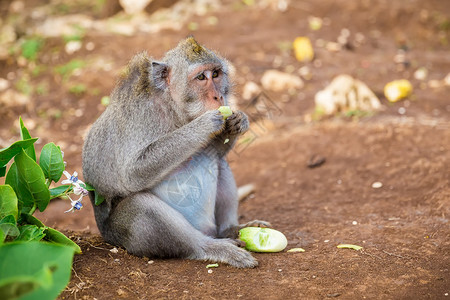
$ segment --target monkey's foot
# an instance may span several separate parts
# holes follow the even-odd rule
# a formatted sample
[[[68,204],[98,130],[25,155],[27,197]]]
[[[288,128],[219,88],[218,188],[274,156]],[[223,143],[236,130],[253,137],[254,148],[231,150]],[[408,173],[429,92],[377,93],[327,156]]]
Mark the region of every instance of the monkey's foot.
[[[262,228],[272,227],[270,223],[265,221],[259,220],[254,220],[247,223],[239,225],[240,228],[251,227],[264,227]]]
[[[252,256],[250,252],[236,246],[234,241],[229,239],[211,239],[203,248],[203,252],[194,256],[195,257],[188,257],[195,259],[226,263],[232,266],[239,268],[252,268],[257,266],[258,264],[257,260]]]

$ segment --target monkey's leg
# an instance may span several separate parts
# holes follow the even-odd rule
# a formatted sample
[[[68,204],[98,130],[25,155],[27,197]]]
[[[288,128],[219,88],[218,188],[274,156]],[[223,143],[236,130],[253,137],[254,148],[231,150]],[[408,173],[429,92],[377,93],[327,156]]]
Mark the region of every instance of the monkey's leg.
[[[138,193],[120,202],[111,218],[112,230],[116,230],[116,240],[131,253],[139,256],[158,257],[174,257],[227,263],[238,268],[256,267],[258,263],[249,252],[236,246],[233,240],[227,239],[215,239],[205,235],[196,229],[185,219],[183,215],[174,209],[156,196],[150,193]]]
[[[228,164],[224,158],[219,161],[219,171],[217,192],[216,201],[215,215],[218,232],[218,237],[237,239],[240,229],[251,226],[256,227],[270,227],[271,223],[264,221],[256,220],[243,224],[238,224],[238,198],[237,189],[234,177]]]

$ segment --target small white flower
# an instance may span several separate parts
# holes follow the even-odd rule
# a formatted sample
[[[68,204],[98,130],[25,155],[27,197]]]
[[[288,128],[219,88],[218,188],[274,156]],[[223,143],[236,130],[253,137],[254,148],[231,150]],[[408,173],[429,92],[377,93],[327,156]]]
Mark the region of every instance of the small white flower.
[[[69,172],[66,171],[63,171],[63,173],[67,178],[67,179],[62,181],[61,184],[71,184],[77,187],[80,187],[80,183],[83,184],[84,184],[84,182],[78,179],[78,173],[75,171],[72,176]]]
[[[77,200],[73,200],[68,196],[71,202],[72,207],[69,210],[65,211],[65,213],[73,211],[71,212],[74,212],[76,210],[80,210],[83,206],[81,202],[83,197],[84,196],[79,196],[81,197]]]
[[[80,186],[75,186],[73,189],[74,194],[77,195],[87,196],[89,194],[88,190]]]

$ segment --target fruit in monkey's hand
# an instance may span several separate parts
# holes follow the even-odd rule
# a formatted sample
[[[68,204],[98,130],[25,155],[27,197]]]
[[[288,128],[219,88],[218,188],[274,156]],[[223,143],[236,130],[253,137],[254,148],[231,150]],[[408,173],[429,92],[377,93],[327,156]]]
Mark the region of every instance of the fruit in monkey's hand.
[[[222,115],[224,119],[225,120],[230,116],[232,115],[232,111],[230,107],[231,106],[220,106],[218,109],[219,111]]]

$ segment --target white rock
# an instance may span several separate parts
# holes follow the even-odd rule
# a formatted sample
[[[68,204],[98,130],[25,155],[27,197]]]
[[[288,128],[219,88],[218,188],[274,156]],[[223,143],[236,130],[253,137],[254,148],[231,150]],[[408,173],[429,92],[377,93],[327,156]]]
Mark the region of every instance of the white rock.
[[[0,106],[3,107],[15,107],[25,105],[30,101],[30,97],[26,95],[16,91],[12,89],[9,89],[4,92],[0,94]]]
[[[450,86],[450,73],[448,73],[444,79],[444,82],[446,86]]]
[[[52,17],[48,17],[43,23],[33,28],[33,33],[45,37],[57,37],[65,35],[69,36],[74,35],[79,33],[79,27],[87,29],[91,28],[95,22],[91,18],[85,15],[77,14],[72,15]]]
[[[1,78],[0,79],[0,92],[4,91],[10,87],[10,83],[7,79]]]
[[[372,188],[377,189],[382,187],[384,185],[380,182],[375,182],[372,184]]]
[[[142,12],[148,4],[152,2],[152,0],[119,0],[119,2],[121,6],[127,14],[134,14]]]
[[[249,100],[261,93],[261,88],[255,82],[249,81],[244,85],[242,95],[243,99],[248,100]]]
[[[362,82],[347,75],[339,75],[333,79],[333,81],[324,89],[315,94],[315,100],[316,108],[324,112],[325,114],[330,115],[342,111],[350,111],[354,110],[367,111],[371,111],[380,109],[381,105],[379,100],[373,92]]]
[[[419,67],[414,73],[414,78],[418,80],[422,81],[426,79],[428,75],[428,70],[426,68],[422,67]]]
[[[264,89],[273,91],[277,92],[286,91],[290,89],[301,89],[304,85],[304,84],[301,78],[295,75],[286,73],[276,70],[268,70],[262,75],[261,82]]]
[[[81,49],[82,45],[82,43],[83,42],[74,40],[75,41],[68,41],[70,42],[66,43],[65,48],[66,53],[70,55]]]

